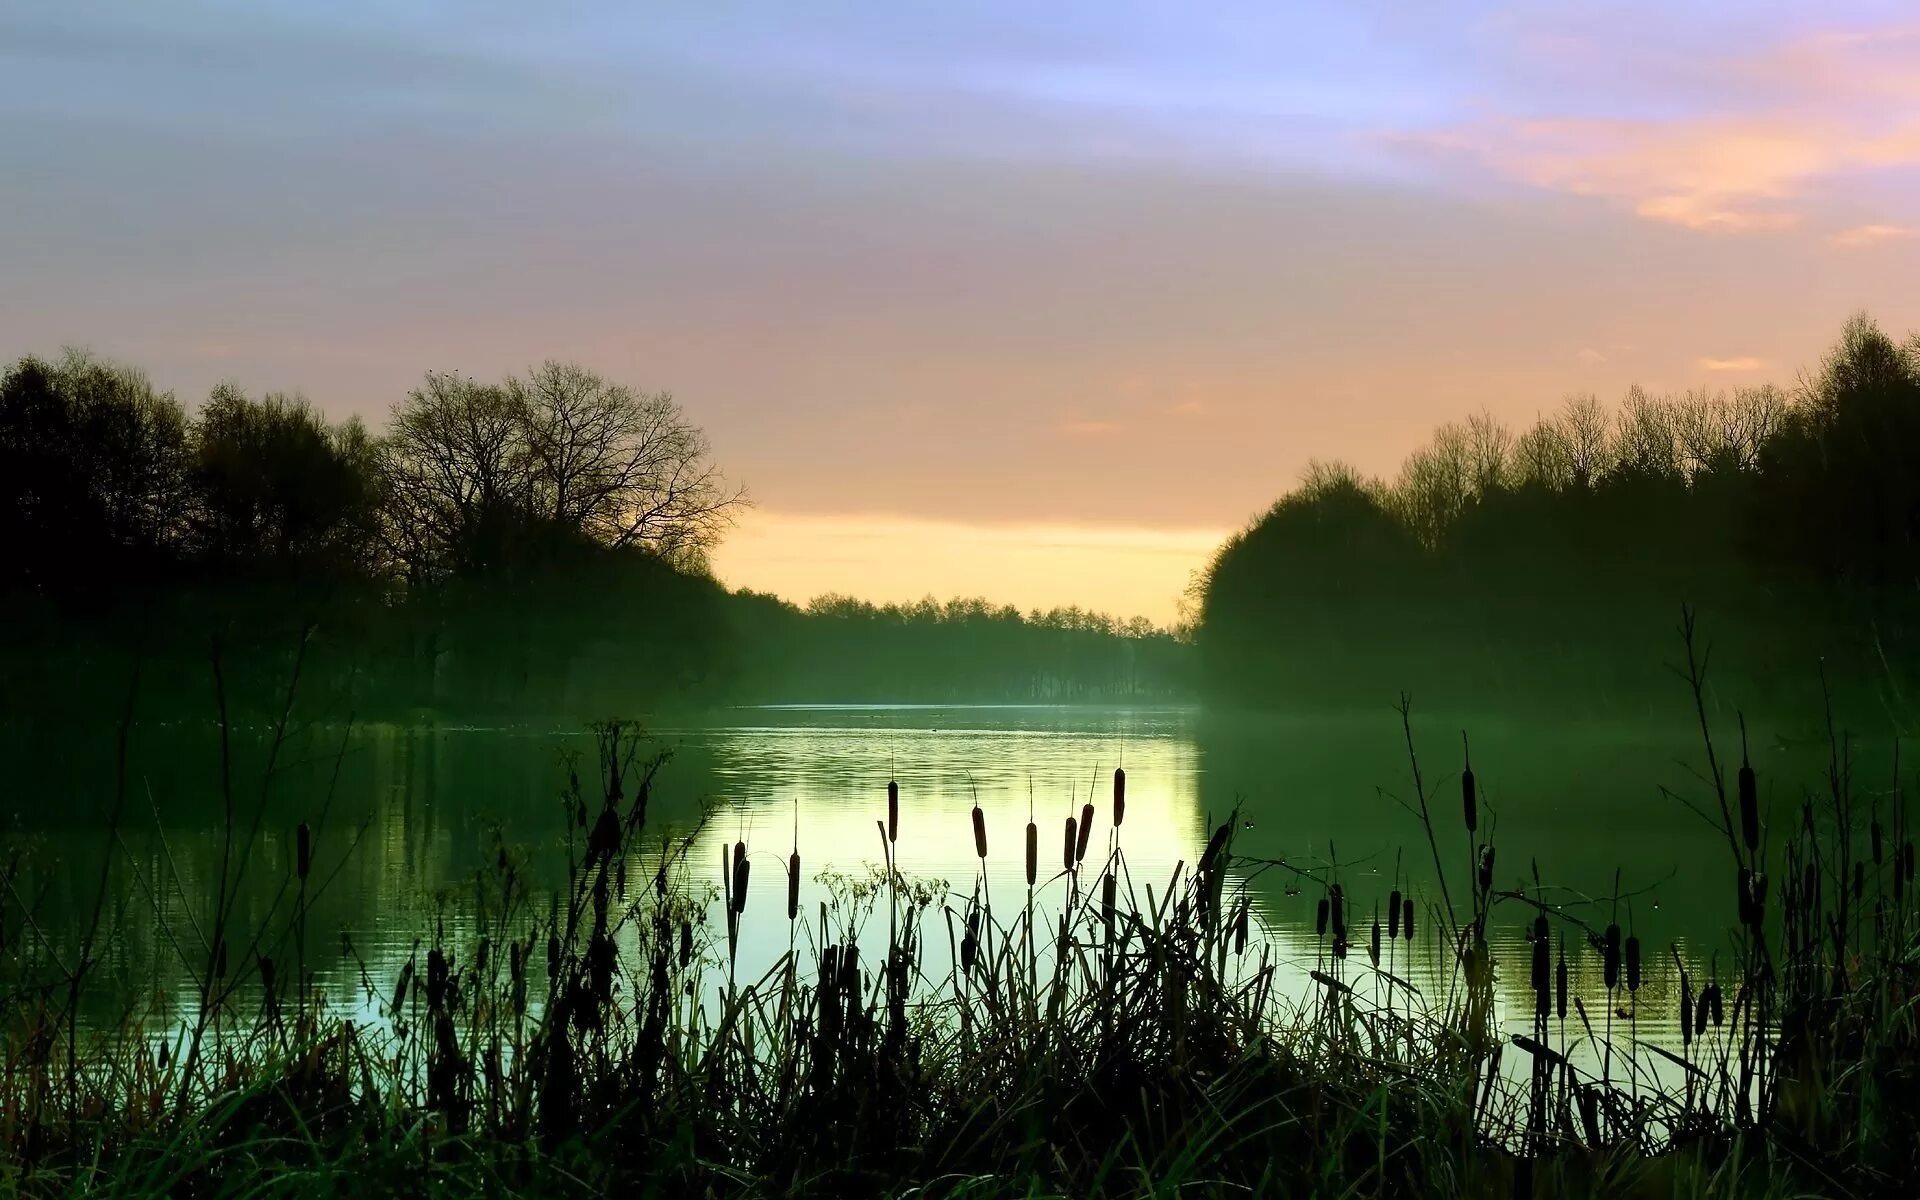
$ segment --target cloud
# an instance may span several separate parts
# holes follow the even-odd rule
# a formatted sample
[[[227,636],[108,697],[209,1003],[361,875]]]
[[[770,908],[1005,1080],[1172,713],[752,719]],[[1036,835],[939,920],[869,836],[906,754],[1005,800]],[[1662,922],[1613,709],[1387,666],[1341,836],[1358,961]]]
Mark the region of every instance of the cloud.
[[[1697,360],[1696,365],[1701,369],[1712,372],[1749,372],[1759,370],[1765,366],[1764,361],[1752,355],[1726,358],[1704,357]]]
[[[1575,356],[1580,363],[1588,365],[1597,365],[1606,363],[1608,359],[1606,355],[1600,351],[1592,348],[1582,348]]]
[[[1610,201],[1648,220],[1714,233],[1749,234],[1789,230],[1801,225],[1809,193],[1848,177],[1920,164],[1920,123],[1911,104],[1889,102],[1920,96],[1920,31],[1905,28],[1847,35],[1823,34],[1781,44],[1759,54],[1702,63],[1696,78],[1722,98],[1697,109],[1675,101],[1653,115],[1603,116],[1503,113],[1462,125],[1398,139],[1404,144],[1475,163],[1501,177],[1546,189]]]
[[[1866,224],[1835,233],[1828,239],[1832,245],[1847,248],[1853,248],[1877,244],[1884,241],[1909,239],[1920,236],[1920,230],[1914,227],[1889,224]]]
[[[1187,398],[1171,406],[1167,411],[1172,415],[1184,417],[1193,417],[1205,415],[1211,412],[1211,407],[1202,400],[1195,398]]]

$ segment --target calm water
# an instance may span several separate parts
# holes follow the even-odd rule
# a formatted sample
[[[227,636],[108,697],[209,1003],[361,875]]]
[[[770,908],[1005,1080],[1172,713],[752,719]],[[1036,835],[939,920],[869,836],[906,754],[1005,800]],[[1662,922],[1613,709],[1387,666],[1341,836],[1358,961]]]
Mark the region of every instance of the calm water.
[[[898,863],[906,875],[947,881],[958,909],[978,878],[969,814],[976,797],[986,814],[991,851],[984,886],[1008,910],[1025,898],[1022,841],[1030,811],[1041,828],[1041,864],[1057,868],[1062,822],[1091,797],[1099,813],[1093,845],[1109,841],[1111,770],[1126,766],[1130,798],[1120,838],[1135,885],[1163,895],[1177,861],[1193,861],[1210,828],[1239,806],[1238,853],[1324,873],[1337,862],[1356,926],[1354,964],[1365,963],[1365,929],[1397,878],[1431,899],[1432,853],[1413,815],[1411,771],[1397,713],[1318,718],[1224,717],[1183,709],[836,707],[739,708],[695,724],[651,730],[656,745],[674,752],[654,793],[653,827],[686,830],[715,805],[690,862],[717,885],[723,846],[744,837],[755,864],[739,959],[754,976],[786,950],[784,859],[798,838],[809,910],[828,893],[823,874],[863,875],[880,857],[886,780],[898,779],[903,797]],[[595,743],[587,732],[554,727],[316,726],[292,730],[268,773],[269,729],[237,730],[227,790],[222,790],[218,736],[200,724],[145,725],[133,732],[118,839],[103,834],[115,795],[113,733],[14,728],[4,733],[10,843],[24,855],[6,921],[10,938],[29,937],[18,909],[31,903],[43,934],[70,954],[108,858],[111,986],[95,994],[96,1014],[190,993],[177,948],[194,947],[219,870],[228,791],[242,828],[258,817],[260,834],[238,898],[239,928],[284,928],[289,910],[293,828],[304,819],[318,829],[308,961],[343,1005],[362,1002],[362,967],[383,987],[435,921],[457,929],[472,911],[475,873],[494,861],[498,840],[529,849],[535,870],[557,880],[564,824],[560,799],[571,765],[592,788]],[[1732,924],[1727,850],[1661,786],[1701,799],[1699,741],[1680,731],[1586,724],[1573,728],[1481,718],[1469,720],[1484,825],[1498,833],[1497,886],[1532,886],[1535,864],[1548,898],[1602,927],[1612,915],[1644,940],[1648,969],[1637,1013],[1642,1038],[1672,1041],[1669,944],[1702,971]],[[1318,887],[1276,866],[1251,877],[1256,910],[1298,992],[1326,951],[1313,932]],[[1459,806],[1460,720],[1415,718],[1415,738],[1456,899],[1464,893],[1468,855]],[[1797,803],[1800,784],[1820,781],[1824,748],[1791,748],[1770,731],[1753,737],[1764,791]],[[1507,904],[1493,934],[1503,996],[1516,1030],[1527,1026],[1525,910]],[[1595,955],[1580,953],[1575,977],[1596,1020],[1607,1010]],[[1395,966],[1417,982],[1429,975],[1400,949]],[[1041,888],[1042,904],[1068,886],[1058,878]]]

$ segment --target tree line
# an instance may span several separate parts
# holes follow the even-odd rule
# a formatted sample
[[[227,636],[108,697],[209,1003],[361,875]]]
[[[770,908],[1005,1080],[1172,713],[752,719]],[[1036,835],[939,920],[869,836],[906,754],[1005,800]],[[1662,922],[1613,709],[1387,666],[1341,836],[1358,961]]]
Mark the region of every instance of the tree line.
[[[1865,316],[1854,316],[1821,366],[1794,384],[1656,397],[1634,387],[1614,409],[1582,394],[1518,433],[1484,414],[1444,426],[1388,480],[1370,479],[1342,463],[1314,463],[1296,489],[1220,548],[1195,588],[1202,670],[1212,693],[1244,703],[1378,701],[1408,687],[1443,705],[1547,699],[1576,708],[1639,709],[1673,690],[1664,670],[1682,603],[1694,606],[1718,637],[1722,680],[1744,695],[1803,705],[1818,696],[1819,676],[1898,708],[1912,685],[1920,566],[1920,336],[1899,344]]]
[[[766,596],[728,594],[707,571],[707,559],[746,497],[716,466],[708,440],[669,393],[631,389],[576,365],[552,362],[494,383],[432,372],[393,405],[383,430],[328,417],[301,396],[218,387],[193,412],[134,369],[73,351],[54,359],[22,357],[0,374],[0,603],[7,617],[3,663],[10,705],[58,694],[104,700],[133,659],[161,666],[149,688],[220,649],[230,684],[250,683],[265,705],[296,668],[316,688],[377,709],[416,705],[521,708],[562,705],[595,715],[666,703],[749,699],[1094,698],[1145,685],[1120,666],[1169,638],[1086,614],[1021,616],[967,602],[856,614],[857,603],[828,597],[804,609]]]

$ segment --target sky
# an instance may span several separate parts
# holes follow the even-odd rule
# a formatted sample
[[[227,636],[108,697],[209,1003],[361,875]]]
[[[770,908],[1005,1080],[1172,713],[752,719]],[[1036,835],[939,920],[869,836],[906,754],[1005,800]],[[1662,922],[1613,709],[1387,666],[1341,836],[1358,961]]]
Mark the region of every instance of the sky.
[[[1286,2],[628,3],[372,0],[10,0],[0,7],[0,355],[78,346],[140,366],[190,404],[219,382],[304,393],[327,412],[378,421],[429,368],[495,378],[555,357],[675,395],[755,502],[714,558],[723,581],[802,599],[827,590],[887,601],[963,592],[1032,608],[1069,604],[1166,621],[1209,549],[1292,486],[1309,459],[1340,459],[1386,475],[1440,423],[1483,409],[1517,424],[1578,394],[1793,382],[1862,308],[1899,333],[1920,321],[1920,13],[1908,2]]]

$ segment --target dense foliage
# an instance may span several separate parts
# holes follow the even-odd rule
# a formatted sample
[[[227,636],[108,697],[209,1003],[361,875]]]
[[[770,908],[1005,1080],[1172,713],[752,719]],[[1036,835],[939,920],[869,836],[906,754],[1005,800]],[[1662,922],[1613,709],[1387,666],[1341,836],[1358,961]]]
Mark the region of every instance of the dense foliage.
[[[1167,634],[1076,611],[1027,614],[968,600],[881,609],[828,598],[804,609],[765,596],[728,594],[705,570],[705,559],[744,497],[715,468],[706,439],[666,393],[641,393],[557,362],[496,384],[433,373],[394,406],[385,431],[330,420],[299,396],[252,397],[224,384],[193,414],[137,372],[72,352],[56,362],[26,357],[0,375],[0,644],[1,706],[112,711],[136,662],[145,665],[148,696],[174,688],[181,708],[204,712],[209,648],[220,644],[238,705],[268,708],[303,640],[308,684],[363,713],[426,706],[507,713],[597,713],[748,700],[1099,700],[1170,696],[1179,688],[1180,649]]]
[[[1920,636],[1920,337],[1900,347],[1864,317],[1854,318],[1821,370],[1792,393],[1769,387],[1658,398],[1634,389],[1615,412],[1581,396],[1518,436],[1486,416],[1442,428],[1391,483],[1368,480],[1343,465],[1315,465],[1298,488],[1219,550],[1201,586],[1199,641],[1209,682],[1217,694],[1262,704],[1376,699],[1408,685],[1446,705],[1545,698],[1576,711],[1635,710],[1668,691],[1660,653],[1680,603],[1689,601],[1712,615],[1727,662],[1739,664],[1747,694],[1800,707],[1815,693],[1822,660],[1837,685],[1873,689],[1891,704],[1910,691]]]

